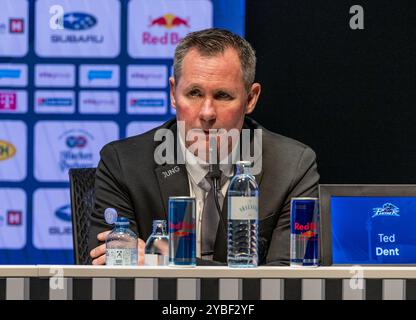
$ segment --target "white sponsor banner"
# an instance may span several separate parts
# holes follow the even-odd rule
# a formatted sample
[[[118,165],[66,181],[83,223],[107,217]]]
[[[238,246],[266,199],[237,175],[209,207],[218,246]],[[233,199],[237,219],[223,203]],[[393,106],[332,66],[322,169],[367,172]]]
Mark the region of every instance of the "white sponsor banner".
[[[116,0],[96,0],[92,1],[78,0],[65,1],[47,0],[36,0],[35,37],[35,50],[38,56],[45,57],[80,57],[113,58],[119,55],[120,51],[120,2]],[[54,9],[52,15],[50,12],[51,7]],[[58,23],[61,17],[62,24]]]
[[[26,178],[27,170],[27,129],[26,125],[23,121],[3,120],[0,123],[0,181],[9,181],[18,182],[23,180]]]
[[[81,65],[79,75],[79,83],[81,87],[118,87],[120,82],[119,71],[119,65]]]
[[[167,78],[167,67],[163,65],[129,65],[127,68],[127,86],[133,88],[166,88],[168,83]]]
[[[0,113],[26,113],[28,110],[27,91],[23,90],[0,90]]]
[[[26,194],[24,190],[16,188],[0,188],[0,249],[22,249],[26,244],[26,223],[27,225],[26,213],[27,203]]]
[[[128,7],[128,52],[131,57],[136,58],[173,58],[174,49],[180,41],[187,33],[212,27],[213,25],[213,9],[211,1],[207,0],[195,0],[191,1],[183,0],[154,0],[150,2],[147,0],[130,0]]]
[[[68,181],[68,168],[96,167],[99,161],[99,152],[104,145],[108,142],[119,139],[119,130],[118,126],[115,122],[107,121],[40,121],[36,123],[34,130],[35,135],[34,142],[34,176],[38,181],[47,182],[64,182]]]
[[[75,95],[74,91],[47,90],[39,90],[35,92],[35,101],[34,101],[36,113],[43,113],[66,114],[70,114],[75,112]]]
[[[26,0],[1,0],[0,21],[0,57],[22,57],[26,55],[28,51],[28,35],[29,27],[28,20],[29,2]]]
[[[133,121],[135,122],[131,122],[127,125],[126,132],[126,136],[128,137],[138,135],[146,132],[163,124],[165,122],[161,121]]]
[[[6,64],[0,63],[0,86],[23,87],[27,86],[28,82],[28,68],[26,64]]]
[[[39,87],[75,87],[75,66],[68,64],[35,64],[35,85]]]
[[[118,114],[120,109],[119,104],[119,91],[109,91],[80,91],[79,96],[79,112],[82,114]]]
[[[33,221],[32,225],[33,243],[36,248],[41,249],[73,249],[71,216],[70,201],[70,193],[69,189],[62,188],[50,189],[37,189],[33,195]]]
[[[156,91],[131,91],[127,93],[126,105],[127,103],[127,114],[166,114],[167,110],[167,96],[166,92]]]

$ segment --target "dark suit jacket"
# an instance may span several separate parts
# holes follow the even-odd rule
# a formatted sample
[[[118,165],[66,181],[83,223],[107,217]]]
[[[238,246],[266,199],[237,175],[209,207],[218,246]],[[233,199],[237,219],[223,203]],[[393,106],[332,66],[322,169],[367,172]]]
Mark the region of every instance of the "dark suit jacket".
[[[169,196],[188,196],[190,192],[185,165],[158,165],[154,160],[154,150],[161,142],[154,142],[154,134],[157,128],[144,134],[109,143],[101,151],[101,159],[97,168],[95,187],[96,194],[95,209],[92,215],[89,242],[89,250],[99,245],[96,235],[100,232],[111,229],[106,223],[103,216],[104,210],[109,207],[115,208],[121,216],[128,217],[132,228],[145,242],[151,233],[153,219],[167,219],[167,206]],[[317,197],[319,176],[317,171],[316,156],[312,149],[297,141],[266,130],[253,120],[246,116],[244,128],[255,129],[262,128],[262,170],[256,177],[259,187],[259,264],[280,265],[287,265],[289,261],[290,239],[290,201],[292,197]],[[216,237],[214,257],[215,261],[225,263],[227,258],[226,247],[226,231],[220,223]],[[167,122],[160,127],[170,129],[176,134],[176,119]],[[227,202],[225,199],[222,212],[223,218],[227,221]],[[176,170],[168,171],[176,166]],[[198,263],[205,263],[198,259]]]

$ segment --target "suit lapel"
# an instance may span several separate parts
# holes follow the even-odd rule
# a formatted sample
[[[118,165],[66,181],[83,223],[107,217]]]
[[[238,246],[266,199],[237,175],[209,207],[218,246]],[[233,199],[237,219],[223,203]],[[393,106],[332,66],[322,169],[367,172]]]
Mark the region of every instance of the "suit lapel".
[[[188,179],[186,171],[185,165],[171,164],[173,165],[166,165],[155,168],[154,172],[156,174],[163,203],[163,208],[164,206],[166,221],[168,216],[168,201],[170,196],[189,196],[190,194]]]
[[[154,170],[158,183],[165,213],[166,221],[168,217],[168,201],[171,196],[190,196],[188,177],[181,152],[177,153],[177,128],[176,121],[172,120],[167,124],[165,128],[171,130],[174,140],[174,164],[166,164],[157,166]],[[163,160],[154,158],[159,163],[163,163]],[[158,143],[156,143],[155,148],[157,147]],[[159,155],[155,154],[155,158]]]

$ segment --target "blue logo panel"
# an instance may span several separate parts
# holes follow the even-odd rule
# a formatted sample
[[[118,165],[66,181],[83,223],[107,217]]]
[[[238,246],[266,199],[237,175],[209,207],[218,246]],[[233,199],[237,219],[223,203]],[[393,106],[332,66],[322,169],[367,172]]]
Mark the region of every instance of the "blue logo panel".
[[[69,13],[65,14],[63,19],[64,19],[63,25],[65,29],[76,30],[87,30],[92,28],[97,23],[97,19],[92,15],[86,13],[74,12],[73,13]]]
[[[416,224],[416,197],[331,197],[332,252],[334,264],[416,264],[416,234],[413,229]]]

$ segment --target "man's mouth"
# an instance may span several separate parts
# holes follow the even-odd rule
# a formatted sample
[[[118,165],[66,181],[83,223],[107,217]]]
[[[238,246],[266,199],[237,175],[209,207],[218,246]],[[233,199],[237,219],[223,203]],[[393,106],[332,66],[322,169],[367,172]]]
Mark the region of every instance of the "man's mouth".
[[[204,139],[213,138],[218,137],[219,131],[219,129],[210,128],[210,129],[197,128],[193,128],[192,131],[196,136],[204,137]]]
[[[210,134],[215,134],[220,130],[216,128],[203,129],[201,128],[202,129],[198,128],[195,128],[191,130],[200,131],[201,131],[207,134],[212,133]]]

